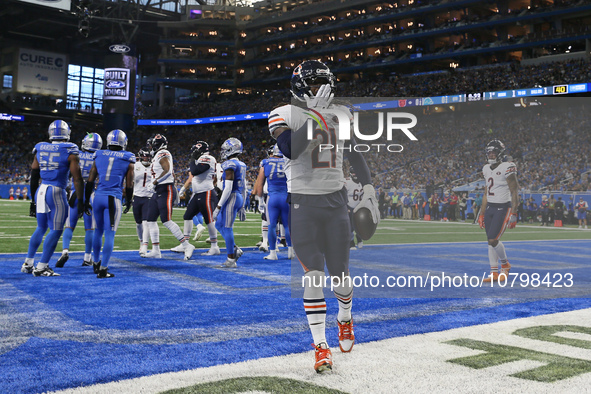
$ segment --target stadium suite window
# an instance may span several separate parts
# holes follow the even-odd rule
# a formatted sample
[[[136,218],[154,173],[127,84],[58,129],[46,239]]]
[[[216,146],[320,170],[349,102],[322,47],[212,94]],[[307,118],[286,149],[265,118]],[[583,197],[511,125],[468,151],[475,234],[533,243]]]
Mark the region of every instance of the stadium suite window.
[[[5,89],[12,89],[12,86],[13,76],[9,74],[4,74],[3,77],[3,83],[2,88]]]

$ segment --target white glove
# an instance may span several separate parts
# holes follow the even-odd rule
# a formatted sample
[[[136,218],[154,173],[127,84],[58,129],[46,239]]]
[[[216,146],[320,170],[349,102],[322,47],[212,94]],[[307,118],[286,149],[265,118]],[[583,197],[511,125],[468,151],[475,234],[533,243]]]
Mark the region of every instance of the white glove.
[[[185,187],[183,185],[179,191],[179,197],[185,196],[184,195],[186,191]]]
[[[331,92],[331,88],[330,84],[323,84],[314,96],[303,94],[306,101],[308,108],[327,108],[330,104],[334,97],[334,93]]]
[[[215,221],[220,211],[220,208],[216,207],[212,214],[212,220]]]
[[[149,192],[154,193],[155,191],[155,187],[156,185],[152,182],[151,182],[147,184],[146,188]]]
[[[258,205],[258,210],[260,213],[264,213],[265,211],[265,204],[261,201]]]
[[[246,210],[243,208],[241,208],[238,212],[237,214],[239,221],[244,222],[246,219]]]
[[[368,184],[363,187],[363,194],[362,198],[360,202],[356,207],[353,212],[357,212],[360,208],[368,208],[372,215],[372,219],[375,224],[379,224],[380,219],[380,215],[378,201],[375,194],[375,190],[373,186]]]

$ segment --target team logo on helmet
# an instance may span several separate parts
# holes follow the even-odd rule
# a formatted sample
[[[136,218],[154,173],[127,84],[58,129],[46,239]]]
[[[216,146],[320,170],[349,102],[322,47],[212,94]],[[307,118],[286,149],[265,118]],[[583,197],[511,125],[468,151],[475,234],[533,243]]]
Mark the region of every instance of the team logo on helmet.
[[[81,145],[82,150],[90,152],[94,152],[101,149],[103,144],[103,141],[99,134],[95,133],[88,133],[84,138]]]
[[[241,141],[234,137],[228,139],[223,143],[221,147],[221,151],[220,155],[223,160],[225,160],[232,156],[239,154],[243,152],[243,145]]]

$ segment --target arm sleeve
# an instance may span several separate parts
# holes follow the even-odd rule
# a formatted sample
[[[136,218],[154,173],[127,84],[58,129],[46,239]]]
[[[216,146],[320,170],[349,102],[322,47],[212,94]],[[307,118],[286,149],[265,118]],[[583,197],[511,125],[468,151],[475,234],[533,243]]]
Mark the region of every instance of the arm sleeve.
[[[218,206],[222,207],[228,199],[231,193],[233,182],[232,180],[225,180],[224,183],[224,188],[222,194],[218,203]]]
[[[40,169],[32,169],[31,171],[30,182],[31,200],[35,202],[36,195],[36,191],[39,185],[40,173]]]
[[[210,168],[209,164],[202,163],[196,164],[196,162],[191,160],[190,165],[190,171],[193,176],[196,176],[206,171]]]
[[[371,174],[368,166],[362,153],[356,151],[352,149],[349,153],[347,150],[345,150],[348,160],[355,170],[357,177],[362,186],[364,186],[367,184],[371,184]],[[355,144],[354,138],[351,140],[351,144]]]
[[[307,138],[307,124],[304,125],[294,132],[290,129],[285,130],[277,139],[277,143],[279,148],[284,155],[292,160],[298,159],[299,155],[303,153],[308,146],[310,142]]]

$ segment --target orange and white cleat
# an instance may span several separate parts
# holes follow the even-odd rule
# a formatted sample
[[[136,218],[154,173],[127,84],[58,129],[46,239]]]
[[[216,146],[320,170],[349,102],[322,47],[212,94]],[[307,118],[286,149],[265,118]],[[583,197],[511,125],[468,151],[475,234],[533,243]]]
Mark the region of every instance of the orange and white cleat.
[[[503,282],[507,280],[508,278],[508,272],[509,271],[505,272],[502,271],[500,275],[498,272],[493,272],[483,280],[484,283],[497,282]]]
[[[326,343],[324,342],[317,345],[312,344],[315,349],[315,363],[314,368],[317,373],[323,373],[332,371],[332,355],[331,351]]]
[[[338,335],[339,337],[339,346],[342,352],[347,353],[351,351],[354,345],[355,341],[355,337],[353,329],[353,325],[352,320],[345,322],[341,322],[337,320],[339,331]]]
[[[511,266],[509,262],[507,261],[506,263],[501,265],[501,274],[504,274],[508,277]]]

